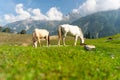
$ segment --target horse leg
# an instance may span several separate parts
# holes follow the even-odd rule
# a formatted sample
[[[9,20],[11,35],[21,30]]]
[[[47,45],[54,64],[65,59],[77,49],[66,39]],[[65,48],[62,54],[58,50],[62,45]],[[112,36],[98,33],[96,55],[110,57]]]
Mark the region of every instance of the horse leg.
[[[59,37],[58,42],[58,46],[60,46],[60,43],[61,39]]]
[[[46,46],[48,46],[48,37],[46,35]]]
[[[64,47],[66,45],[65,42],[65,38],[67,34],[68,33],[65,33],[62,39],[64,40],[62,40],[63,42]]]
[[[76,46],[78,37],[76,34],[75,39],[74,46]]]
[[[58,46],[60,46],[61,41],[61,37],[63,41],[63,39],[62,35],[63,37],[62,33],[60,37],[58,35]]]
[[[41,46],[41,40],[38,38],[39,45]]]
[[[46,41],[46,46],[48,46],[48,39],[46,39],[47,43]]]
[[[83,36],[80,36],[80,38],[81,44],[80,42],[81,45],[84,44],[84,40]]]
[[[65,37],[63,37],[62,40],[64,47],[65,45]]]

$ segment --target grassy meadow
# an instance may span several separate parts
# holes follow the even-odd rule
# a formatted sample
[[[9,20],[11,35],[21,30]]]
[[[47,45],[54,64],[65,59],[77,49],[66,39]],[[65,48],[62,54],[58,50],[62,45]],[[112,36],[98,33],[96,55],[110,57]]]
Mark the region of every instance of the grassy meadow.
[[[32,39],[31,35],[10,34],[4,33],[0,33],[0,80],[120,80],[120,34],[112,36],[110,36],[114,39],[110,40],[107,40],[108,37],[97,39],[85,39],[85,43],[94,45],[96,46],[96,50],[88,51],[84,50],[83,46],[78,45],[80,44],[79,39],[77,46],[72,46],[74,39],[70,37],[67,37],[66,42],[67,46],[56,46],[57,42],[57,38],[51,38],[51,43],[50,47],[46,47],[46,43],[43,40],[42,47],[34,48],[32,46]]]

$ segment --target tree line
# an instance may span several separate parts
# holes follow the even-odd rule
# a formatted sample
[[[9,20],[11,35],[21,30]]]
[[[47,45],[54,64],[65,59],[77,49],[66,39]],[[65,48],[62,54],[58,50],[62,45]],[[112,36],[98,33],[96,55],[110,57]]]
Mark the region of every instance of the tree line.
[[[13,30],[8,27],[2,28],[4,27],[0,26],[0,32],[10,33],[14,33]],[[26,34],[26,30],[22,30],[19,32],[16,33],[18,34]]]

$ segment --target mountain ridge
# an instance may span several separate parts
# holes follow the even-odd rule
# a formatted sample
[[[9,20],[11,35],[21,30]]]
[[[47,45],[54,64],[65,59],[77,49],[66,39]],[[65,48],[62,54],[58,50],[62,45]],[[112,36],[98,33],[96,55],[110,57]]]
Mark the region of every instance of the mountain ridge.
[[[27,33],[33,33],[31,32],[35,29],[33,28],[42,28],[46,29],[51,33],[49,34],[53,35],[57,34],[57,29],[58,25],[65,24],[65,23],[75,25],[77,25],[81,27],[85,36],[85,37],[90,38],[96,38],[108,36],[113,35],[119,33],[120,33],[120,9],[116,10],[107,11],[99,12],[89,15],[82,17],[81,18],[80,14],[69,14],[69,19],[65,19],[61,21],[44,21],[28,19],[28,20],[19,21],[5,25],[5,26],[13,29],[13,31],[21,32],[20,31],[20,30],[24,30],[23,29],[27,31]]]
[[[119,24],[120,20],[120,16],[119,12],[120,14],[120,8],[119,10],[115,10],[102,12],[95,13],[81,18],[77,20],[72,23],[73,25],[77,25],[81,27],[84,33],[84,35],[90,38],[96,38],[108,36],[113,35],[119,33],[120,33],[120,22]]]

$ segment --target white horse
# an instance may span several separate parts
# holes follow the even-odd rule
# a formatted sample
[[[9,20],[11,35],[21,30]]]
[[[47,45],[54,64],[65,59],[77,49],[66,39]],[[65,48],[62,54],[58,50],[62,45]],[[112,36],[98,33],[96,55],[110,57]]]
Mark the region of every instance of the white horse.
[[[37,46],[38,41],[41,47],[41,39],[46,39],[47,41],[47,47],[50,43],[49,32],[47,30],[43,29],[35,29],[32,35],[33,35],[33,47],[37,47]]]
[[[67,34],[75,37],[75,40],[74,45],[76,46],[77,41],[78,37],[80,37],[81,43],[82,46],[84,43],[84,38],[81,28],[80,28],[77,26],[66,24],[62,24],[64,25],[60,25],[58,28],[58,45],[60,45],[61,38],[62,36],[63,45],[65,45],[65,38]]]

